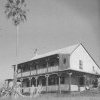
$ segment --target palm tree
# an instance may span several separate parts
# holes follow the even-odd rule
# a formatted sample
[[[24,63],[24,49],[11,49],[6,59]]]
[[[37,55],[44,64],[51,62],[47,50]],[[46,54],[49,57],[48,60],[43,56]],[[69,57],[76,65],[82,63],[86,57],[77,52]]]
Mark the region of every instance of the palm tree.
[[[5,13],[8,19],[11,19],[14,25],[15,26],[16,26],[16,61],[17,59],[18,57],[18,40],[19,26],[20,23],[25,21],[26,19],[26,8],[25,10],[26,6],[25,0],[7,0],[6,4],[5,5]],[[16,62],[16,65],[14,69],[15,69],[14,74],[14,83],[16,86],[17,78],[17,61]]]

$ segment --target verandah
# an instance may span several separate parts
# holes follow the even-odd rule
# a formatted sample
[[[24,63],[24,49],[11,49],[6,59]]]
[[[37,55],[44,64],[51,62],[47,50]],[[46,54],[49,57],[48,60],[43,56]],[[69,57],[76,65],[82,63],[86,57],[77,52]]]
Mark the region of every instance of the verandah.
[[[70,80],[69,76],[70,78],[70,73],[66,73],[64,72],[60,73],[56,72],[57,73],[51,73],[43,75],[33,76],[22,78],[18,79],[20,80],[22,84],[22,88],[27,88],[32,87],[33,84],[36,88],[38,85],[42,85],[43,89],[43,91],[47,92],[51,91],[55,91],[59,92],[64,91],[70,91],[70,84],[71,84]],[[66,78],[68,78],[67,81],[67,85],[66,82]]]

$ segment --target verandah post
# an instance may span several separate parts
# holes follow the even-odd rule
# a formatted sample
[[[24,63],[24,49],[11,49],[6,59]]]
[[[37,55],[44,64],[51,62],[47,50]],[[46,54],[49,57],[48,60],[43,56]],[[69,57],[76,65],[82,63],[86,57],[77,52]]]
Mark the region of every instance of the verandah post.
[[[77,76],[78,84],[78,90],[80,93],[80,84],[79,79],[80,81],[80,76]]]
[[[58,73],[58,90],[61,95],[61,86],[60,88],[61,82],[61,75],[62,74]]]
[[[69,73],[69,91],[71,91],[71,77],[72,73]]]
[[[30,93],[31,91],[31,81],[32,77],[29,77],[29,83],[30,87],[29,85],[30,89]]]
[[[85,89],[86,91],[86,75],[82,76],[84,77],[84,81]]]
[[[48,92],[48,81],[49,75],[45,75],[46,79],[46,92]]]
[[[20,79],[21,85],[22,88],[22,83],[23,79],[23,78]]]
[[[35,76],[36,84],[36,88],[38,85],[38,76]]]
[[[23,94],[23,88],[22,90],[23,84],[23,78],[20,79],[21,85],[21,91]]]
[[[38,75],[38,62],[36,62],[36,75]],[[35,81],[36,79],[35,83],[36,81],[36,88],[38,84],[37,80],[39,78],[37,77],[39,76],[35,76]]]

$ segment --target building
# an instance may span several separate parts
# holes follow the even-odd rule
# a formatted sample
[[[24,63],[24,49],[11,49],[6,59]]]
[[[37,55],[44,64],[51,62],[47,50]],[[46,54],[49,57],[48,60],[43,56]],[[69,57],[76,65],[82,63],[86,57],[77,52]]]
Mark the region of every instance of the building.
[[[5,85],[8,87],[12,87],[13,85],[13,79],[6,79],[5,81]]]
[[[17,67],[17,80],[20,80],[21,84],[22,82],[23,91],[25,92],[29,92],[29,87],[33,86],[31,85],[37,86],[41,83],[43,87],[43,91],[49,92],[52,91],[57,91],[61,92],[66,91],[80,91],[84,90],[88,87],[89,88],[93,87],[96,83],[97,78],[100,76],[100,69],[99,67],[91,56],[82,44],[75,44],[77,45],[70,46],[66,48],[61,49],[50,52],[47,53],[42,55],[38,55],[32,58],[32,60],[18,64]]]

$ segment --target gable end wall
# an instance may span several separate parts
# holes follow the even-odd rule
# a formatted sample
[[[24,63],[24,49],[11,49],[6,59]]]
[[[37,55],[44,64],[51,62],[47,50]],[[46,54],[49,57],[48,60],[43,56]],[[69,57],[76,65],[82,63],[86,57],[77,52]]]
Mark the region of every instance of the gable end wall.
[[[81,71],[94,74],[99,73],[100,75],[100,69],[96,64],[94,61],[83,47],[81,44],[71,55],[70,58],[70,68],[74,70]],[[79,69],[79,60],[81,60],[83,64],[82,65],[83,69]]]

